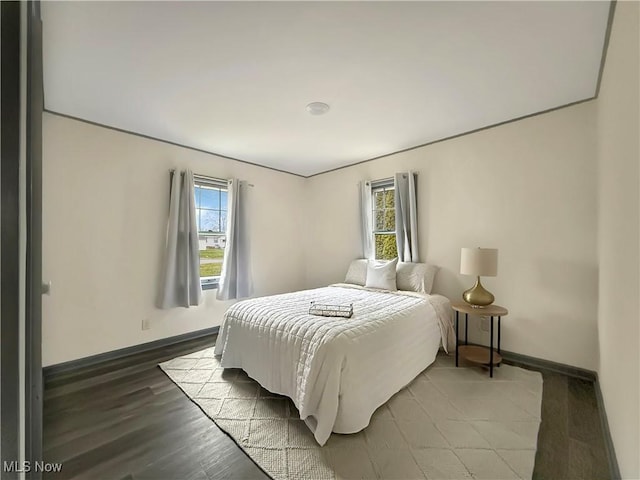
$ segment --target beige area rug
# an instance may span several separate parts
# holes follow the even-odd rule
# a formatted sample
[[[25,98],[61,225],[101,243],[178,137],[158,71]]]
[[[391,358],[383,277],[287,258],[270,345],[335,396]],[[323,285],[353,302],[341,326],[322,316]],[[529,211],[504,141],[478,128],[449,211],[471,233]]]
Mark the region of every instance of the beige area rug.
[[[486,370],[477,367],[455,368],[452,356],[439,355],[435,363],[419,375],[414,381],[377,410],[367,428],[359,433],[348,435],[333,434],[325,446],[319,447],[289,398],[269,393],[241,370],[221,368],[212,348],[163,362],[160,366],[175,383],[268,474],[275,479],[332,479],[355,478],[406,479],[528,479],[532,477],[540,418],[543,379],[539,373],[505,365],[494,370],[494,378],[490,379]]]

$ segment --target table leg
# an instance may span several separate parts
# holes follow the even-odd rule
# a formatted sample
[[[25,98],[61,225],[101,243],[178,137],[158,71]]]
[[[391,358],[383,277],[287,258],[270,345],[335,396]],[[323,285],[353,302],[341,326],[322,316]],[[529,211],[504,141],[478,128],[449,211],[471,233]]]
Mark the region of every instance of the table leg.
[[[497,353],[500,354],[501,352],[501,316],[498,316],[498,329],[497,348]]]
[[[459,313],[460,312],[456,311],[455,328],[456,328],[455,335],[456,335],[455,342],[455,364],[457,368],[458,366],[458,333]]]
[[[490,346],[489,350],[490,356],[489,360],[490,360],[489,364],[490,370],[490,376],[492,379],[493,375],[493,339],[494,335],[493,316],[491,316],[491,327],[490,342]]]
[[[465,345],[469,344],[468,343],[468,315],[469,314],[465,313]]]

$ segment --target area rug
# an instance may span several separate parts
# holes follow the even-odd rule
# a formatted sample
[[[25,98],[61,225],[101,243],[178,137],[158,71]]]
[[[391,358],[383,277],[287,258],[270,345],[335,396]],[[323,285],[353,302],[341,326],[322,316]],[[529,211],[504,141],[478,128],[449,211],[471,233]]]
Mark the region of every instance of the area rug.
[[[504,365],[494,370],[494,379],[489,379],[487,370],[477,367],[455,368],[452,357],[443,354],[411,383],[376,411],[369,426],[359,433],[348,435],[333,434],[323,448],[317,444],[290,399],[268,392],[241,370],[221,368],[212,347],[159,364],[163,371],[272,478],[294,480],[363,478],[370,479],[528,479],[532,477],[541,412],[542,378],[539,373]]]

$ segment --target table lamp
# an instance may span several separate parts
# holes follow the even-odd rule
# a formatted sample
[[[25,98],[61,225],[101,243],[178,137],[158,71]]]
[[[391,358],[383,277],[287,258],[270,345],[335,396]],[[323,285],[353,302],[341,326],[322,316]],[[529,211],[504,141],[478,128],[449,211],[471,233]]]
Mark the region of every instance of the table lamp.
[[[464,275],[473,275],[477,277],[475,285],[471,288],[465,291],[462,296],[464,301],[474,307],[481,308],[492,304],[494,300],[494,296],[481,285],[480,276],[497,276],[497,264],[498,250],[490,248],[461,248],[461,254],[460,273]]]

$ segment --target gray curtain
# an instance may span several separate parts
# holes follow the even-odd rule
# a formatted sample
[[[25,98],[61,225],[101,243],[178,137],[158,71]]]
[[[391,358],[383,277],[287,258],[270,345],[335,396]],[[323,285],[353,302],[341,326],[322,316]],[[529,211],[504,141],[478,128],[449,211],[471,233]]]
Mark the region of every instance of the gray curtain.
[[[166,245],[160,292],[158,300],[158,308],[167,309],[180,306],[187,307],[199,304],[202,296],[199,269],[200,265],[199,254],[198,235],[196,221],[194,186],[193,174],[189,169],[184,172],[172,171],[169,216],[167,228]]]
[[[371,182],[367,181],[359,182],[360,204],[362,250],[363,258],[368,259],[374,258],[374,251],[372,233],[373,229],[372,220],[372,195]]]
[[[418,243],[417,208],[416,191],[416,173],[410,172],[396,173],[394,178],[395,192],[396,241],[399,260],[405,262],[419,262]]]
[[[218,300],[226,300],[247,297],[251,294],[252,284],[250,270],[249,241],[247,228],[246,207],[246,199],[249,186],[246,182],[235,179],[230,179],[228,187],[228,205],[226,239],[226,244],[223,264],[217,296]]]

